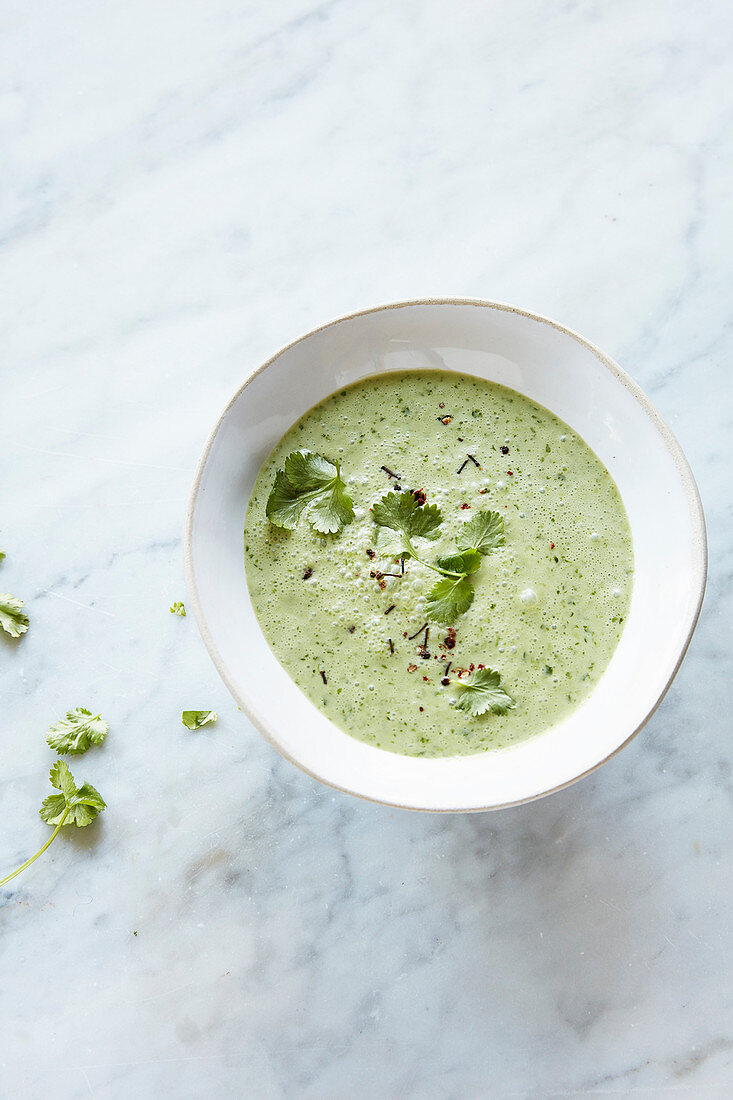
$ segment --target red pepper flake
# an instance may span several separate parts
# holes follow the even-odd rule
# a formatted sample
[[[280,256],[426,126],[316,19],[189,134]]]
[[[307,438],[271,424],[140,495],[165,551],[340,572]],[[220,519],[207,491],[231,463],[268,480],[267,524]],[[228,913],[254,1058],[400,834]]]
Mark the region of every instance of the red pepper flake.
[[[489,492],[488,488],[485,487],[481,489],[480,488],[479,492],[482,496],[483,495]]]
[[[423,506],[426,502],[426,494],[424,489],[414,489],[416,490],[411,490],[411,494],[414,498],[418,506]]]
[[[312,576],[313,572],[312,568],[308,567],[305,571],[303,575],[303,580],[308,580]]]
[[[509,470],[507,472],[508,477],[509,476],[514,476],[513,473],[513,471]]]
[[[403,634],[403,638],[407,638],[408,636],[407,631],[404,631]]]
[[[476,667],[480,670],[481,670],[485,669],[485,665],[481,663]]]
[[[407,669],[408,673],[412,673],[412,672],[416,671],[418,666],[415,664],[410,664]]]
[[[352,625],[348,629],[349,633],[352,634],[355,632],[356,628],[356,627]]]
[[[444,686],[448,686],[450,683],[450,679],[447,677],[443,677],[441,680],[441,684]]]
[[[445,403],[444,402],[440,402],[439,404],[439,408],[441,408],[441,409],[445,407]]]
[[[445,426],[449,426],[453,419],[453,418],[450,414],[445,416],[436,418]]]
[[[420,712],[424,712],[424,707],[420,706],[419,709]]]
[[[380,578],[378,582],[380,590],[385,590],[386,588],[386,583],[387,582]]]
[[[555,547],[555,543],[553,542],[551,542],[550,547],[552,549],[556,548]]]
[[[472,507],[469,503],[463,503],[462,502],[461,507],[462,510],[469,509]]]
[[[366,550],[367,557],[372,560],[375,558],[376,554],[374,550],[370,548]]]
[[[444,644],[446,648],[451,649],[455,648],[456,641],[455,632],[454,628],[449,628],[448,634],[444,640]]]
[[[472,662],[469,667],[469,669],[472,673],[475,669],[475,666]]]
[[[508,446],[504,445],[502,446],[501,446],[500,450],[503,455],[507,455],[509,453],[509,449]]]
[[[429,678],[427,676],[423,676],[423,681],[428,682],[429,682]]]

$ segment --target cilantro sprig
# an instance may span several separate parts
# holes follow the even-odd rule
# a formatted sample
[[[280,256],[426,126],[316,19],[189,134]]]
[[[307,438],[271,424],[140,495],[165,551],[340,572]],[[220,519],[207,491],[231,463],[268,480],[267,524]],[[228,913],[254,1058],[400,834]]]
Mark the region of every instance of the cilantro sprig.
[[[274,485],[266,505],[266,516],[274,526],[290,530],[294,529],[303,515],[319,534],[335,534],[340,532],[344,525],[352,522],[354,518],[353,502],[342,479],[339,464],[319,454],[306,450],[291,452],[285,460],[284,469],[277,472]]]
[[[45,852],[65,825],[74,825],[82,828],[87,826],[106,808],[106,804],[97,790],[90,784],[86,782],[77,787],[70,770],[65,762],[59,759],[51,766],[49,778],[52,786],[61,793],[49,795],[43,802],[39,812],[42,818],[47,824],[55,826],[54,831],[44,845],[32,856],[12,872],[0,880],[0,888],[10,881],[28,867]]]
[[[457,683],[459,694],[454,704],[459,709],[475,717],[490,711],[495,714],[504,714],[515,706],[515,702],[502,685],[499,671],[488,668],[476,670],[468,681]]]
[[[426,612],[429,618],[439,623],[450,624],[460,615],[468,611],[473,601],[475,592],[473,584],[469,577],[479,570],[483,557],[504,543],[503,518],[498,512],[487,510],[477,513],[471,520],[463,525],[456,540],[459,553],[439,557],[434,565],[420,556],[413,543],[413,538],[423,538],[433,541],[439,537],[443,517],[437,505],[420,504],[415,494],[409,491],[387,494],[372,506],[373,517],[378,526],[390,528],[398,532],[402,544],[397,556],[412,558],[442,577],[427,592]]]

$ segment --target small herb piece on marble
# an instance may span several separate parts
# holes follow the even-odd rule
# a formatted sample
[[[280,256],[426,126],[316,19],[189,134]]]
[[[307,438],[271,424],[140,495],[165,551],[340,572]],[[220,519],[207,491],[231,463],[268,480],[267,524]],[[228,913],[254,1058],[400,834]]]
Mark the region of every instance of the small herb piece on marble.
[[[190,730],[194,730],[202,727],[205,725],[216,722],[218,718],[218,714],[211,710],[204,710],[198,711],[194,710],[182,711],[181,720],[183,725]]]
[[[65,717],[50,727],[46,737],[47,744],[58,753],[72,755],[84,753],[93,745],[102,744],[109,730],[108,723],[98,715],[94,716],[91,711],[85,708],[76,708],[67,712]]]
[[[0,594],[0,627],[13,638],[18,638],[28,630],[29,620],[23,610],[23,601],[6,593]]]

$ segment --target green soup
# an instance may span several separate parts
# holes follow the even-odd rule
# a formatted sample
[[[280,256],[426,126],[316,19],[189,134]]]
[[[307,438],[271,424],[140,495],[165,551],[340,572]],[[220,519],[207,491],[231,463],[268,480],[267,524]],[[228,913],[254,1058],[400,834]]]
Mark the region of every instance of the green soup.
[[[359,382],[316,405],[287,432],[262,467],[252,493],[244,528],[246,578],[253,607],[273,652],[305,695],[346,733],[373,746],[411,756],[444,756],[473,754],[519,742],[552,726],[583,702],[606,668],[622,633],[632,590],[633,554],[629,524],[617,487],[601,461],[578,435],[546,409],[510,389],[454,372],[391,373]],[[392,531],[376,526],[370,507],[397,486],[403,490],[424,489],[428,504],[438,504],[443,516],[440,539],[419,556],[429,560],[454,552],[460,526],[484,508],[498,511],[504,519],[505,544],[483,559],[470,610],[456,618],[452,630],[433,622],[411,639],[427,620],[426,595],[437,577],[419,562],[407,560],[402,576]],[[274,527],[266,518],[266,501],[289,452],[304,448],[338,461],[356,516],[338,535],[320,536],[303,519],[293,532]],[[505,713],[473,717],[456,708],[457,684],[479,665],[496,669],[516,705]]]

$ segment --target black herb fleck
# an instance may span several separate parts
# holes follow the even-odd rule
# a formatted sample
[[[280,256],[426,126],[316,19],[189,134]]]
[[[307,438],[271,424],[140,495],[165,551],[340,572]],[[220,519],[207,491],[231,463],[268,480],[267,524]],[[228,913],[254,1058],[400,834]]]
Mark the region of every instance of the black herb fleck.
[[[424,632],[426,632],[426,642],[427,640],[427,635],[429,631],[429,625],[426,621],[422,627],[412,635],[408,636],[408,640],[413,640],[417,637]]]

